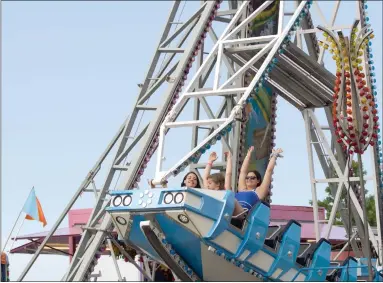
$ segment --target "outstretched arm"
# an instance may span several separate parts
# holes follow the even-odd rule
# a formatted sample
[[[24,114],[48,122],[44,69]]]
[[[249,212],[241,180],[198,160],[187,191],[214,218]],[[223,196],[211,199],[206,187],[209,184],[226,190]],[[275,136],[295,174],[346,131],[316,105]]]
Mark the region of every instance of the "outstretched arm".
[[[212,167],[212,166],[215,160],[217,160],[217,156],[216,152],[212,152],[209,157],[207,166],[206,167],[204,172],[203,181],[203,186],[206,190],[208,186],[207,183],[208,175],[209,177]]]
[[[272,154],[261,185],[256,189],[256,192],[258,196],[261,200],[264,200],[268,194],[270,185],[271,183],[271,178],[274,168],[276,164],[276,160],[280,153],[284,152],[283,151],[282,149],[277,149],[272,151]]]
[[[227,165],[226,164],[225,182],[225,186],[224,186],[226,190],[232,190],[232,184],[231,186],[232,176],[232,157],[230,152],[225,152],[226,159]]]
[[[251,155],[254,149],[254,146],[251,146],[248,151],[246,156],[241,167],[239,179],[238,190],[238,192],[246,190],[246,177],[248,172],[248,168],[250,163],[251,157]]]

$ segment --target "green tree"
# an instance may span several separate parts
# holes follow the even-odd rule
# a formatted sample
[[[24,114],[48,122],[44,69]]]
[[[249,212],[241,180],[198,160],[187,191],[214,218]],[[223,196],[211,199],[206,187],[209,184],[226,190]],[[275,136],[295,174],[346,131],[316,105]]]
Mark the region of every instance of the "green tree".
[[[366,208],[368,221],[372,226],[376,226],[375,200],[374,195],[368,195],[368,191],[369,190],[365,189],[365,194]],[[325,190],[326,196],[323,200],[318,200],[318,206],[325,208],[326,214],[326,219],[330,218],[331,211],[334,204],[334,198],[331,193],[330,187],[328,185]],[[357,161],[352,161],[351,167],[353,171],[353,176],[359,176],[359,165]],[[348,196],[348,187],[341,192],[341,201],[347,208],[346,204],[348,200],[347,194]],[[343,225],[343,223],[339,211],[337,211],[336,216],[334,221],[334,225]],[[365,176],[367,172],[363,170],[363,176]],[[312,200],[308,201],[312,207]],[[349,189],[352,190],[352,187]]]

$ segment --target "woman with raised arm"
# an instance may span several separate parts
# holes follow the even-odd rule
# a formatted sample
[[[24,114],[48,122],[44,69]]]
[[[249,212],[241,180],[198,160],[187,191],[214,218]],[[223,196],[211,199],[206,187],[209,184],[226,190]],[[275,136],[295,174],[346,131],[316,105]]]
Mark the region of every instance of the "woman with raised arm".
[[[232,190],[232,186],[231,182],[232,178],[232,157],[230,152],[225,152],[226,160],[227,161],[225,179],[225,189],[228,190]],[[247,212],[247,209],[244,209],[240,203],[237,198],[237,194],[234,196],[236,197],[234,209],[233,213],[233,217],[238,218],[238,220],[242,220],[245,216],[245,212]],[[241,224],[241,222],[237,223],[234,221],[232,221],[232,224],[240,228]]]
[[[276,159],[281,156],[282,149],[273,150],[263,179],[258,171],[248,171],[249,164],[254,147],[250,147],[242,165],[239,178],[238,191],[236,198],[239,202],[244,210],[249,210],[260,200],[264,200],[268,194],[269,189],[271,182],[271,177],[276,163]]]

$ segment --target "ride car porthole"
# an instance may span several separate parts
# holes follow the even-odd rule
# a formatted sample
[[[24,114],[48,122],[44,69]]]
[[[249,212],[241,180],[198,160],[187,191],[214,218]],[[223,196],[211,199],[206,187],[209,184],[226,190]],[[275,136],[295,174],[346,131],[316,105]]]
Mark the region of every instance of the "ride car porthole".
[[[187,224],[189,222],[189,218],[185,215],[183,214],[179,214],[178,217],[179,221],[185,224]]]

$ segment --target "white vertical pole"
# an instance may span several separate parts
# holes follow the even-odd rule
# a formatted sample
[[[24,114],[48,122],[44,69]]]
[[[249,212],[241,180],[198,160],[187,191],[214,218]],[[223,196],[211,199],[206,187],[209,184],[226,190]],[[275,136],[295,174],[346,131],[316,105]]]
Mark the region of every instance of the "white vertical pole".
[[[122,278],[119,268],[115,253],[114,252],[112,243],[110,239],[108,239],[107,242],[108,246],[110,250],[113,261],[118,278],[118,281],[122,282],[123,281]],[[97,195],[97,192],[96,193]]]
[[[311,143],[312,139],[311,138],[311,119],[307,111],[309,111],[305,109],[304,111],[303,109],[303,114],[305,123],[306,137],[306,141],[309,161],[309,165],[310,179],[312,195],[313,206],[314,220],[314,226],[315,230],[316,240],[318,242],[320,238],[319,225],[319,221],[317,197],[314,168],[313,159],[313,155]]]
[[[378,190],[380,189],[376,181],[377,179],[375,166],[376,162],[376,156],[374,148],[372,147],[370,151],[371,153],[372,167],[373,165],[372,176],[372,181],[374,190],[375,206],[376,217],[377,229],[378,237],[377,241],[378,247],[378,255],[379,261],[382,266],[383,263],[383,253],[381,224],[380,220],[382,216],[380,213],[380,209],[379,204],[380,198]]]
[[[334,199],[333,206],[331,210],[330,217],[328,222],[326,235],[326,239],[330,239],[329,238],[334,221],[336,217],[336,214],[338,210],[338,206],[341,199],[341,194],[343,190],[344,182],[344,180],[348,178],[349,172],[348,167],[350,162],[352,162],[351,160],[351,156],[347,158],[345,169],[345,173],[342,181],[339,181],[339,182],[336,194]]]
[[[25,217],[24,217],[22,222],[15,237],[14,236],[14,241],[13,239],[12,244],[9,250],[10,253],[12,249],[14,245],[14,244],[16,241],[22,227],[25,221]]]
[[[284,12],[284,1],[280,1],[279,4],[280,6],[279,7],[278,24],[278,35],[280,35],[282,33],[283,29]]]

